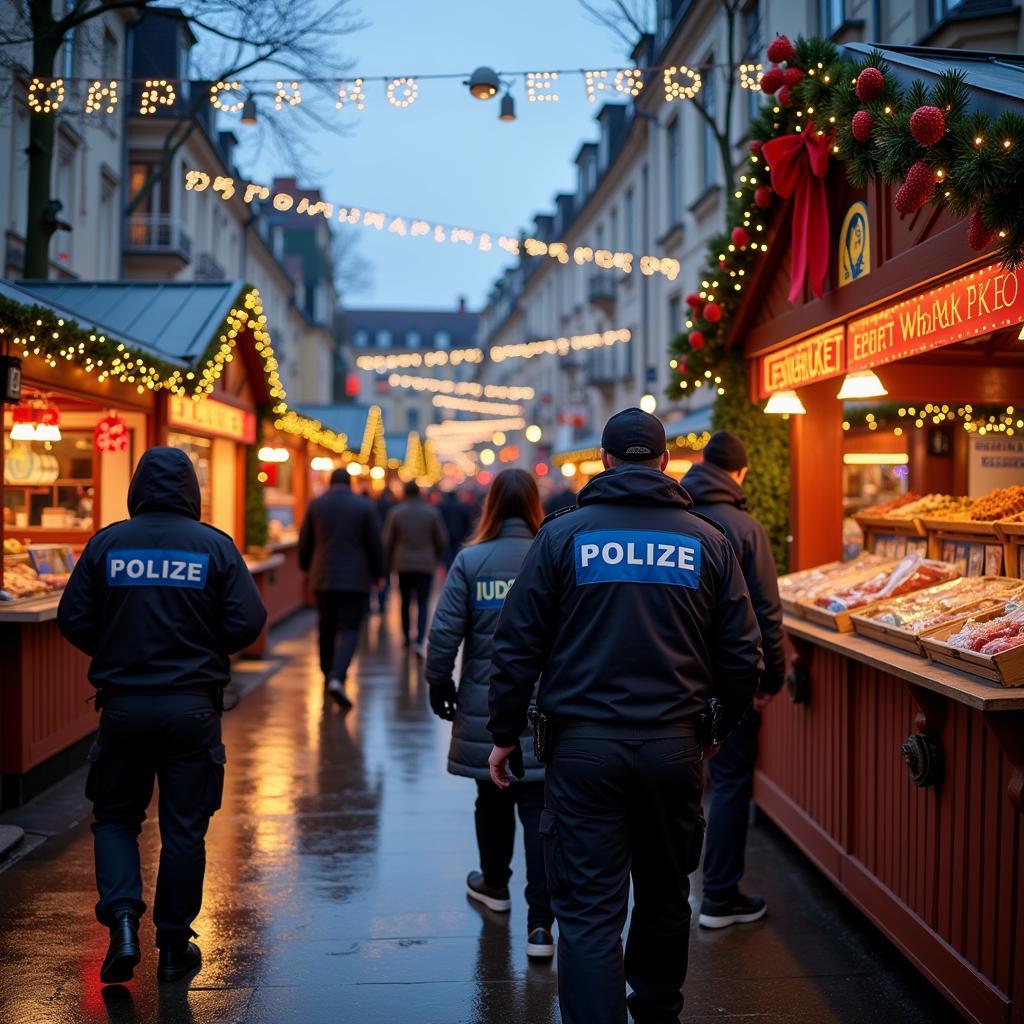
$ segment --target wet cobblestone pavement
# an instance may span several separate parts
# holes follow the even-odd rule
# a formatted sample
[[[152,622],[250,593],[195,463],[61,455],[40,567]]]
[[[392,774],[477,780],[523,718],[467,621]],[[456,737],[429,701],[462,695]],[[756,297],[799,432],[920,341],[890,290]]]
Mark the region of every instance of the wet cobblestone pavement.
[[[144,1024],[254,1024],[519,1022],[537,1024],[558,1020],[554,965],[527,963],[522,855],[516,857],[511,916],[479,910],[464,895],[464,875],[476,865],[472,815],[473,785],[444,773],[448,727],[431,716],[417,661],[400,648],[397,626],[372,618],[355,667],[354,710],[346,716],[324,703],[309,616],[301,616],[279,633],[273,653],[283,666],[224,717],[229,762],[223,809],[210,826],[205,904],[196,926],[206,965],[190,985],[157,986],[150,918],[142,926],[144,960],[130,985],[101,988],[97,977],[107,938],[92,916],[95,896],[87,819],[40,845],[0,875],[0,1020],[6,1024]],[[769,825],[752,829],[748,888],[769,898],[770,912],[765,922],[715,933],[693,932],[685,1021],[929,1023],[956,1019],[908,966],[855,915]],[[147,896],[151,897],[157,850],[155,820],[149,819],[142,835]],[[86,815],[75,795],[61,813]],[[39,816],[39,806],[20,811],[22,819]]]

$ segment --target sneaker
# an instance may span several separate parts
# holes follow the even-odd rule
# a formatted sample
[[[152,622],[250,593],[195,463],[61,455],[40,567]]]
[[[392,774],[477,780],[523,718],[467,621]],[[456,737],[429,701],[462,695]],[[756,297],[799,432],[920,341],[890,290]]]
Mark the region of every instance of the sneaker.
[[[467,876],[467,893],[470,898],[497,912],[509,912],[511,907],[510,895],[507,887],[493,888],[487,885],[482,872],[474,871]]]
[[[530,932],[527,939],[526,951],[528,958],[549,959],[554,956],[554,941],[550,929],[539,927]]]
[[[328,693],[331,695],[340,708],[347,710],[353,706],[352,702],[345,692],[343,680],[333,678],[328,681],[327,686]]]
[[[699,926],[707,928],[718,929],[741,923],[750,923],[759,920],[765,916],[767,911],[766,901],[761,896],[747,896],[737,891],[735,895],[721,899],[705,896],[702,901],[699,917]]]

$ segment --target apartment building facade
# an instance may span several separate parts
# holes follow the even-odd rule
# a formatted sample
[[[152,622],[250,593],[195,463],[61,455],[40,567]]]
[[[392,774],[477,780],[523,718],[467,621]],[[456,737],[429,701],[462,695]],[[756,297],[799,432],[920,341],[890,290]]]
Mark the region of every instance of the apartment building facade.
[[[141,16],[127,9],[110,11],[82,25],[65,43],[56,68],[67,80],[64,105],[57,115],[52,194],[63,204],[59,215],[72,229],[57,231],[50,245],[50,277],[85,280],[241,280],[257,286],[262,296],[284,384],[293,403],[318,403],[330,400],[335,341],[333,322],[338,299],[332,278],[330,225],[323,219],[281,214],[269,204],[246,205],[238,193],[228,202],[212,191],[187,191],[183,185],[188,169],[235,176],[236,133],[220,129],[206,83],[190,83],[190,54],[197,41],[185,19],[168,12]],[[27,104],[29,44],[15,58],[22,63],[0,102],[0,212],[4,229],[4,277],[21,278],[27,213],[29,108]],[[121,79],[117,106],[110,112],[84,113],[84,97],[88,79]],[[140,114],[142,81],[153,78],[176,82],[174,103]],[[189,127],[184,144],[168,158],[165,142],[183,124]],[[281,179],[278,186],[296,192],[296,179]],[[153,171],[165,160],[170,165],[155,181]]]
[[[537,392],[527,418],[544,428],[541,442],[521,445],[520,463],[528,466],[550,454],[595,447],[604,420],[615,410],[647,398],[662,416],[689,431],[709,422],[711,393],[670,403],[664,396],[669,383],[668,341],[684,327],[685,297],[699,278],[709,237],[723,230],[730,177],[725,173],[717,141],[693,103],[682,98],[667,101],[659,74],[651,77],[639,95],[603,105],[595,116],[596,141],[584,143],[576,153],[577,190],[555,196],[552,208],[535,216],[529,234],[547,241],[633,252],[679,261],[678,275],[629,273],[559,262],[547,256],[522,256],[496,280],[481,315],[480,340],[485,347],[622,328],[630,330],[631,343],[570,354],[483,365],[482,380],[528,384]],[[840,42],[881,39],[888,44],[936,46],[1010,52],[1024,47],[1024,23],[1019,5],[998,0],[840,0],[792,3],[781,0],[748,0],[735,17],[733,60],[765,62],[764,49],[775,35],[824,35]],[[729,23],[723,5],[713,0],[658,0],[656,31],[640,40],[632,56],[633,65],[662,68],[703,67],[701,100],[723,129],[728,93],[732,91],[731,153],[734,167],[744,158],[746,126],[764,98],[759,91],[741,89],[728,68]]]

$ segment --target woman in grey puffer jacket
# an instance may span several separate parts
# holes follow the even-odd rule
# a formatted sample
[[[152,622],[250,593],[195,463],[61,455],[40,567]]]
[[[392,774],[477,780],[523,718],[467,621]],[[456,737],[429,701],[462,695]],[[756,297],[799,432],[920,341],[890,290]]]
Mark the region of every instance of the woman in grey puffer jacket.
[[[539,823],[544,801],[543,767],[532,755],[532,737],[525,733],[521,741],[526,775],[504,791],[489,780],[488,757],[494,743],[487,729],[489,678],[493,635],[506,593],[513,583],[538,530],[543,514],[536,483],[530,473],[512,468],[499,473],[488,490],[478,532],[455,557],[436,611],[430,633],[426,670],[432,709],[441,717],[454,722],[448,764],[448,772],[477,780],[475,819],[481,870],[469,873],[467,888],[469,897],[495,911],[508,911],[511,905],[508,887],[514,845],[516,808],[523,828],[527,862],[528,956],[551,957],[554,950],[551,930],[553,919],[548,898]],[[462,669],[457,693],[452,679],[459,645],[463,643]]]

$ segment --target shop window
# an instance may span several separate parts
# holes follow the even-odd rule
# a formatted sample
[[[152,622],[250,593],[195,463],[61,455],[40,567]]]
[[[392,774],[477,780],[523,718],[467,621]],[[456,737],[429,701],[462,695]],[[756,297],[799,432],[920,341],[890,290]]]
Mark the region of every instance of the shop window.
[[[201,496],[202,520],[209,522],[211,517],[211,440],[181,433],[169,432],[167,442],[169,446],[184,451],[192,463],[198,478]]]
[[[820,35],[827,38],[834,34],[843,24],[845,19],[844,0],[819,0],[818,6],[819,28]],[[933,0],[934,4],[941,5],[943,0]]]
[[[362,348],[370,347],[370,335],[368,331],[364,329],[358,329],[352,333],[352,343],[355,347]]]
[[[422,345],[422,338],[421,333],[417,330],[410,330],[406,333],[405,340],[405,344],[407,348],[414,349],[419,349]]]
[[[681,159],[681,120],[677,117],[669,125],[667,129],[667,140],[668,146],[667,165],[669,219],[670,226],[674,226],[682,222],[682,182]]]
[[[392,334],[390,330],[384,329],[379,329],[376,333],[376,343],[379,348],[389,348],[392,344]]]
[[[43,445],[37,442],[8,442],[4,465],[4,523],[6,529],[32,528],[91,531],[93,527],[94,503],[94,448],[92,431],[79,431],[64,429],[60,440]]]
[[[451,334],[446,331],[437,331],[434,335],[434,345],[435,349],[450,349],[452,341]]]

